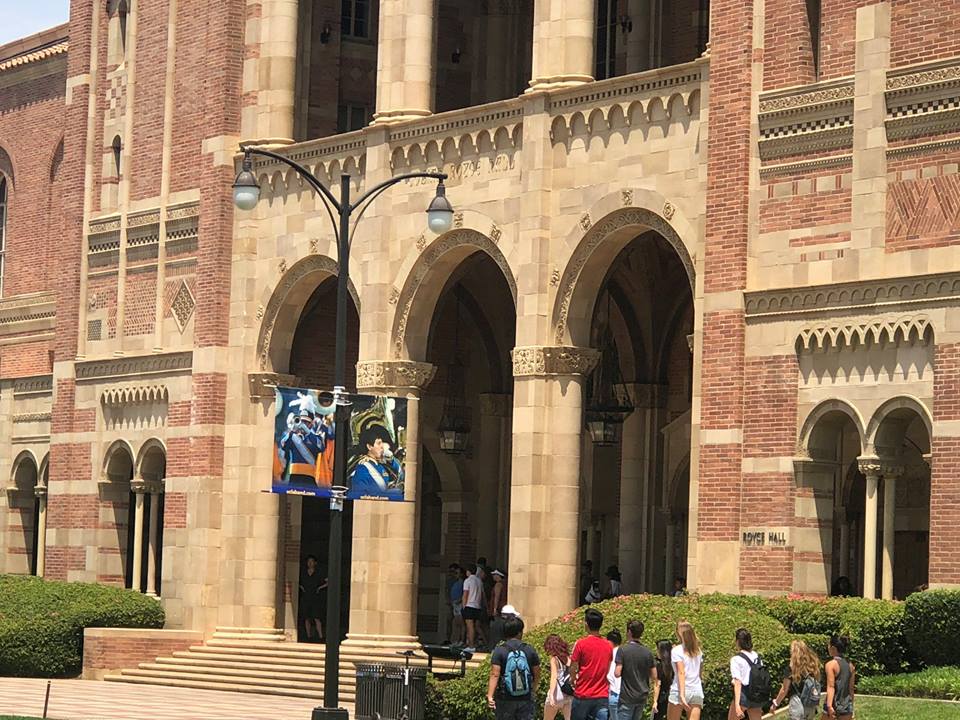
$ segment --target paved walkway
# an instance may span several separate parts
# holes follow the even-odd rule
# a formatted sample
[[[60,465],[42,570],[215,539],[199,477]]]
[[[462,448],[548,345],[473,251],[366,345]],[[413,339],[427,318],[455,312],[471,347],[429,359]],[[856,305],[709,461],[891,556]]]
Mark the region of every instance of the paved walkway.
[[[58,720],[310,720],[312,709],[320,703],[311,700],[263,695],[84,680],[52,680],[48,718]],[[0,715],[21,715],[38,718],[42,716],[47,681],[42,679],[0,678]]]

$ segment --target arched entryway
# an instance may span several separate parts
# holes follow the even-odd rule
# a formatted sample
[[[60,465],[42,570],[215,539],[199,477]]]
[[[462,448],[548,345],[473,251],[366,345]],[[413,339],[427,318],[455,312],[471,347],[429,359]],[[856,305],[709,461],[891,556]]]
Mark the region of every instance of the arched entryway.
[[[109,446],[104,454],[103,469],[103,481],[101,485],[101,498],[112,510],[113,525],[116,536],[116,545],[101,546],[101,565],[98,572],[98,577],[101,581],[114,583],[129,588],[134,587],[136,582],[134,578],[134,559],[136,499],[133,492],[132,483],[134,479],[134,454],[131,447],[125,441],[119,440]]]
[[[140,587],[148,594],[161,596],[163,541],[164,496],[167,460],[165,447],[160,440],[150,439],[141,449],[137,466],[138,470],[137,479],[143,482],[137,484],[135,491],[143,495],[143,506],[140,521],[140,554],[141,560]]]
[[[38,522],[40,514],[40,497],[36,490],[40,485],[40,472],[36,458],[28,449],[16,456],[13,466],[11,481],[7,491],[8,507],[7,530],[7,572],[37,575],[38,543]]]

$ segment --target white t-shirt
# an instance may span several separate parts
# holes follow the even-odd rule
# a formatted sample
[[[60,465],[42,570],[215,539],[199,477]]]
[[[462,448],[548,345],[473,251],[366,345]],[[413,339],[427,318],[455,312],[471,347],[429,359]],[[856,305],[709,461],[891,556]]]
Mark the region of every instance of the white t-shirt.
[[[615,660],[612,660],[607,674],[607,678],[609,685],[609,692],[619,695],[621,688],[622,679],[615,676],[616,664]],[[616,655],[617,648],[614,648],[614,659]]]
[[[682,643],[673,647],[671,654],[671,661],[674,673],[671,690],[679,693],[679,672],[678,667],[681,662],[684,666],[685,680],[685,693],[695,693],[703,694],[703,689],[700,674],[703,655],[699,653],[693,657],[688,656],[684,651]]]
[[[471,574],[464,582],[464,590],[467,596],[466,608],[467,607],[480,609],[482,605],[482,591],[483,589],[482,582],[476,574]]]
[[[732,657],[730,661],[730,666],[731,680],[739,680],[744,687],[749,686],[750,664],[742,657],[738,654]],[[756,662],[758,655],[755,651],[743,651],[744,655],[750,658],[751,662]]]

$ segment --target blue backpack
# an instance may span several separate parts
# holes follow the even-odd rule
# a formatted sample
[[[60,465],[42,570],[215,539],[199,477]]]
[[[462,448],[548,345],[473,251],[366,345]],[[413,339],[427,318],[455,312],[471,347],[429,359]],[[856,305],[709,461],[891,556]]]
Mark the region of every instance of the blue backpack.
[[[530,694],[532,682],[532,674],[527,657],[522,645],[516,649],[510,650],[504,667],[503,678],[503,686],[507,695],[514,697],[525,697]]]

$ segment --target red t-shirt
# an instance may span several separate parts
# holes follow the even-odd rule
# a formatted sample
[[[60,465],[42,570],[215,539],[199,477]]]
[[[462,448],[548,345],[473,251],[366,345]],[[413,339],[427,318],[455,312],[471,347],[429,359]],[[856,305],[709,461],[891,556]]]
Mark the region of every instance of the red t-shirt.
[[[570,660],[578,664],[578,671],[575,688],[575,698],[586,699],[607,698],[609,690],[607,676],[612,658],[612,646],[610,642],[598,636],[588,635],[578,640],[575,645]]]

